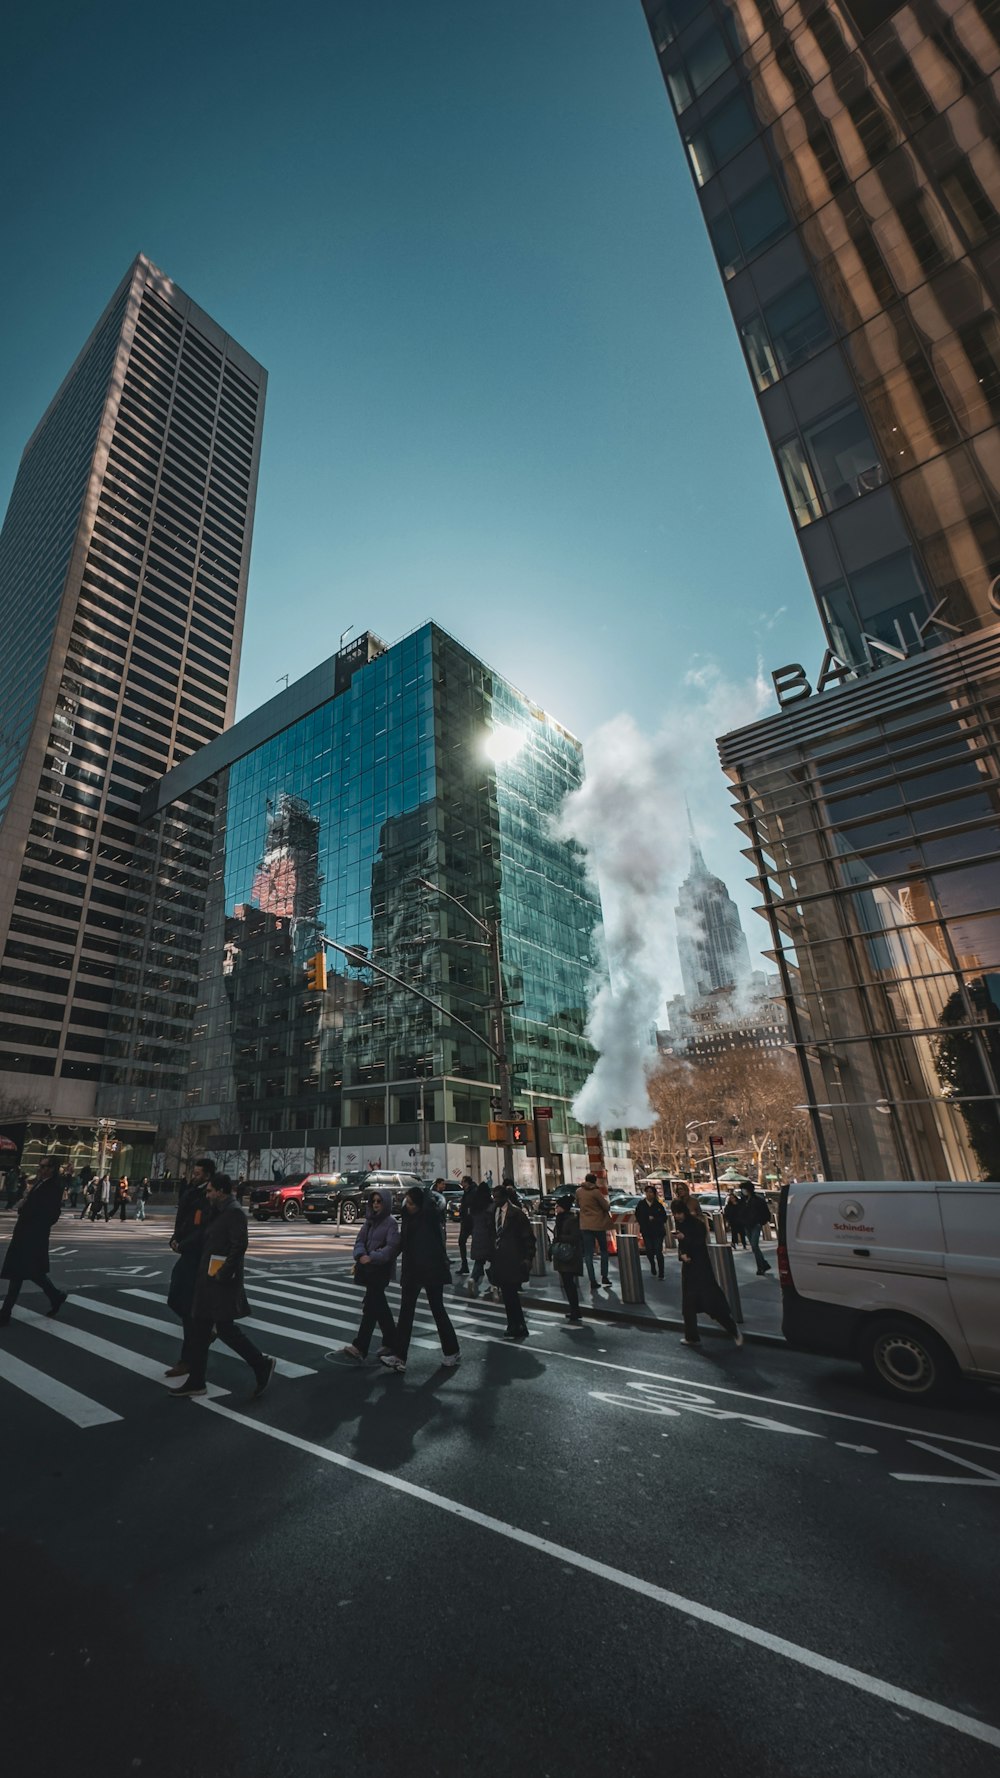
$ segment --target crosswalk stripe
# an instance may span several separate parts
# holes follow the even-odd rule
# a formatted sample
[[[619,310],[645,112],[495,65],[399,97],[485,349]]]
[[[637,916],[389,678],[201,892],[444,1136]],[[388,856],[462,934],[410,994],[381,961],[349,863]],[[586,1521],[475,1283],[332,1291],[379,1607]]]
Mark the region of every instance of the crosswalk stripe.
[[[180,1333],[179,1325],[90,1298],[74,1295],[73,1302],[74,1308],[82,1308],[87,1311],[137,1325],[169,1336],[176,1341]],[[295,1379],[316,1374],[314,1369],[282,1359],[277,1359],[277,1369],[279,1374]],[[219,1342],[215,1342],[212,1349],[216,1354],[241,1363],[246,1363],[240,1356]]]
[[[250,1317],[242,1318],[241,1325],[268,1334],[323,1347],[329,1351],[338,1337],[332,1333],[324,1337],[298,1328]],[[333,1328],[338,1327],[356,1331],[358,1316],[349,1318],[333,1315],[318,1315],[309,1311],[295,1311],[283,1303],[267,1304],[259,1303],[253,1306],[275,1313],[298,1313],[300,1317]],[[136,1289],[124,1293],[160,1302],[166,1300],[155,1293]],[[411,1343],[426,1349],[439,1350],[439,1342],[415,1337]]]
[[[14,1312],[16,1317],[27,1322],[37,1330],[81,1349],[118,1366],[168,1387],[161,1363],[65,1323],[50,1319],[38,1313],[18,1307]],[[223,1396],[231,1392],[216,1385],[207,1384],[207,1393],[211,1396]]]
[[[349,1320],[338,1318],[338,1325],[356,1327],[360,1316],[360,1301],[355,1291],[352,1299],[343,1300],[310,1295],[304,1292],[290,1292],[277,1287],[255,1287],[254,1306],[276,1313],[282,1311],[310,1319],[327,1320],[335,1319],[329,1315],[317,1317],[296,1306],[297,1303],[305,1303],[330,1309],[342,1309],[350,1316]],[[417,1310],[413,1324],[417,1333],[437,1334],[436,1327],[429,1310]],[[469,1318],[458,1313],[449,1315],[457,1331],[461,1332],[474,1325]],[[268,1299],[272,1297],[280,1299],[272,1304]]]
[[[319,1292],[312,1287],[305,1289],[278,1285],[255,1283],[252,1288],[258,1299],[273,1297],[303,1302],[311,1305],[338,1308],[353,1312],[356,1318],[360,1316],[362,1295],[356,1288],[342,1297]],[[414,1324],[433,1326],[433,1318],[428,1308],[418,1305]],[[466,1318],[466,1312],[463,1307],[453,1311],[449,1309],[450,1318],[454,1321],[460,1321]]]
[[[7,1353],[0,1351],[0,1377],[16,1388],[29,1395],[81,1428],[119,1421],[122,1416],[94,1400]]]
[[[466,1297],[457,1299],[445,1297],[445,1305],[452,1319],[467,1317],[487,1321],[506,1315],[502,1305],[489,1300]],[[358,1300],[358,1286],[348,1277],[339,1283],[335,1280],[308,1281],[309,1288],[330,1296],[331,1300],[341,1301],[345,1296]],[[387,1295],[393,1304],[399,1300],[400,1286],[394,1283],[387,1286]],[[525,1308],[531,1308],[530,1299],[525,1297],[523,1301]]]

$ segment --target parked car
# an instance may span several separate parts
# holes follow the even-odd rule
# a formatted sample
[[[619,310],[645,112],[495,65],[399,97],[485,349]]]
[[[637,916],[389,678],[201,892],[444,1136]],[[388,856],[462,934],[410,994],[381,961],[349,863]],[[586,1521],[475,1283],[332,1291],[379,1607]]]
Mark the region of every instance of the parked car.
[[[913,1402],[947,1397],[960,1376],[1000,1383],[1000,1316],[997,1312],[997,1289],[1000,1278],[1000,1183],[912,1182],[802,1182],[783,1187],[779,1195],[778,1262],[784,1337],[795,1350],[854,1359],[882,1391]]]
[[[447,1221],[460,1221],[460,1211],[461,1201],[464,1194],[463,1189],[448,1188],[438,1194],[445,1199]]]
[[[349,1226],[363,1220],[367,1206],[367,1200],[375,1189],[389,1193],[393,1211],[400,1211],[404,1194],[413,1186],[426,1184],[417,1174],[385,1170],[373,1170],[338,1176],[339,1184],[327,1194],[326,1200],[328,1207],[325,1214],[312,1211],[311,1206],[319,1198],[310,1198],[310,1220],[325,1220],[327,1216]]]
[[[280,1219],[284,1221],[294,1221],[303,1214],[303,1188],[307,1176],[299,1175],[290,1180],[276,1181],[248,1181],[245,1190],[245,1196],[251,1216],[257,1220]]]
[[[368,1181],[368,1175],[366,1171],[336,1172],[309,1175],[305,1180],[303,1194],[303,1212],[308,1222],[317,1223],[337,1218],[338,1208],[342,1199],[352,1205],[352,1215],[343,1220],[357,1221],[356,1205],[360,1195]]]

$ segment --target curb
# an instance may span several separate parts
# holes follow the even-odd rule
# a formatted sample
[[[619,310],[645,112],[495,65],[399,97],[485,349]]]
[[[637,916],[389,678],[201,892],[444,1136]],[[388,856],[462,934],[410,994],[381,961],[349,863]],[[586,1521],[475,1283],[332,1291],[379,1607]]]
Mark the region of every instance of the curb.
[[[682,1319],[640,1315],[581,1304],[585,1320],[593,1320],[632,1327],[647,1331],[674,1331],[683,1333],[684,1325]],[[745,1344],[757,1344],[770,1347],[787,1348],[783,1335],[749,1330],[744,1326],[742,1330]],[[565,1302],[560,1299],[533,1298],[529,1291],[522,1299],[525,1309],[544,1310],[551,1313],[565,1314]],[[700,1331],[722,1341],[729,1337],[720,1329],[702,1324]]]

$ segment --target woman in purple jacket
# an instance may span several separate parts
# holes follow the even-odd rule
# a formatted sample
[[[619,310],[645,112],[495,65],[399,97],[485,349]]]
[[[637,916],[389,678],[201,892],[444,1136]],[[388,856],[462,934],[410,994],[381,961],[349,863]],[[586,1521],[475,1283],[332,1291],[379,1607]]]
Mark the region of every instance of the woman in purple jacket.
[[[377,1321],[385,1347],[395,1341],[396,1327],[385,1297],[386,1288],[394,1274],[394,1261],[400,1247],[400,1230],[391,1211],[391,1199],[375,1191],[370,1200],[368,1210],[354,1247],[355,1276],[366,1285],[360,1325],[354,1343],[341,1348],[342,1356],[360,1364],[366,1360],[373,1330]]]

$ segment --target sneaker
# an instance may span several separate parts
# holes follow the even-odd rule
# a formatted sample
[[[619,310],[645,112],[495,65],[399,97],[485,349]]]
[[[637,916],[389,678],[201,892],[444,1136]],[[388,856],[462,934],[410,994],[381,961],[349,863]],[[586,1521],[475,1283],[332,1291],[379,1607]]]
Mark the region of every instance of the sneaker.
[[[251,1398],[255,1400],[261,1396],[269,1384],[275,1371],[277,1360],[273,1357],[266,1357],[264,1370],[258,1374],[256,1387]]]
[[[199,1386],[189,1383],[185,1383],[178,1388],[168,1391],[171,1398],[201,1397],[207,1395],[207,1388],[203,1385]]]
[[[365,1356],[354,1344],[349,1344],[339,1349],[338,1356],[342,1356],[360,1363],[365,1363]]]
[[[592,1292],[596,1293],[600,1287],[596,1281],[592,1281],[589,1287]]]
[[[406,1367],[404,1361],[394,1354],[390,1352],[381,1353],[379,1360],[383,1366],[390,1370],[400,1373],[404,1372]]]
[[[190,1367],[183,1363],[179,1363],[167,1368],[163,1374],[167,1377],[185,1376],[189,1374]]]
[[[584,1325],[583,1319],[579,1317],[567,1316],[566,1319],[567,1326],[575,1328],[583,1327]]]
[[[447,1368],[455,1368],[461,1363],[460,1353],[458,1353],[443,1356],[441,1363],[442,1367]]]
[[[67,1300],[69,1293],[65,1292],[59,1294],[59,1300],[50,1309],[47,1313],[49,1318],[57,1316]]]
[[[685,1336],[681,1338],[680,1343],[683,1345],[691,1347],[698,1347],[701,1343],[700,1339],[690,1339]]]
[[[744,1336],[741,1330],[737,1328],[733,1336],[734,1344],[738,1347],[742,1347],[744,1343]]]
[[[504,1340],[513,1343],[519,1343],[529,1337],[529,1330],[525,1328],[518,1331],[514,1331],[506,1330],[503,1336]]]

